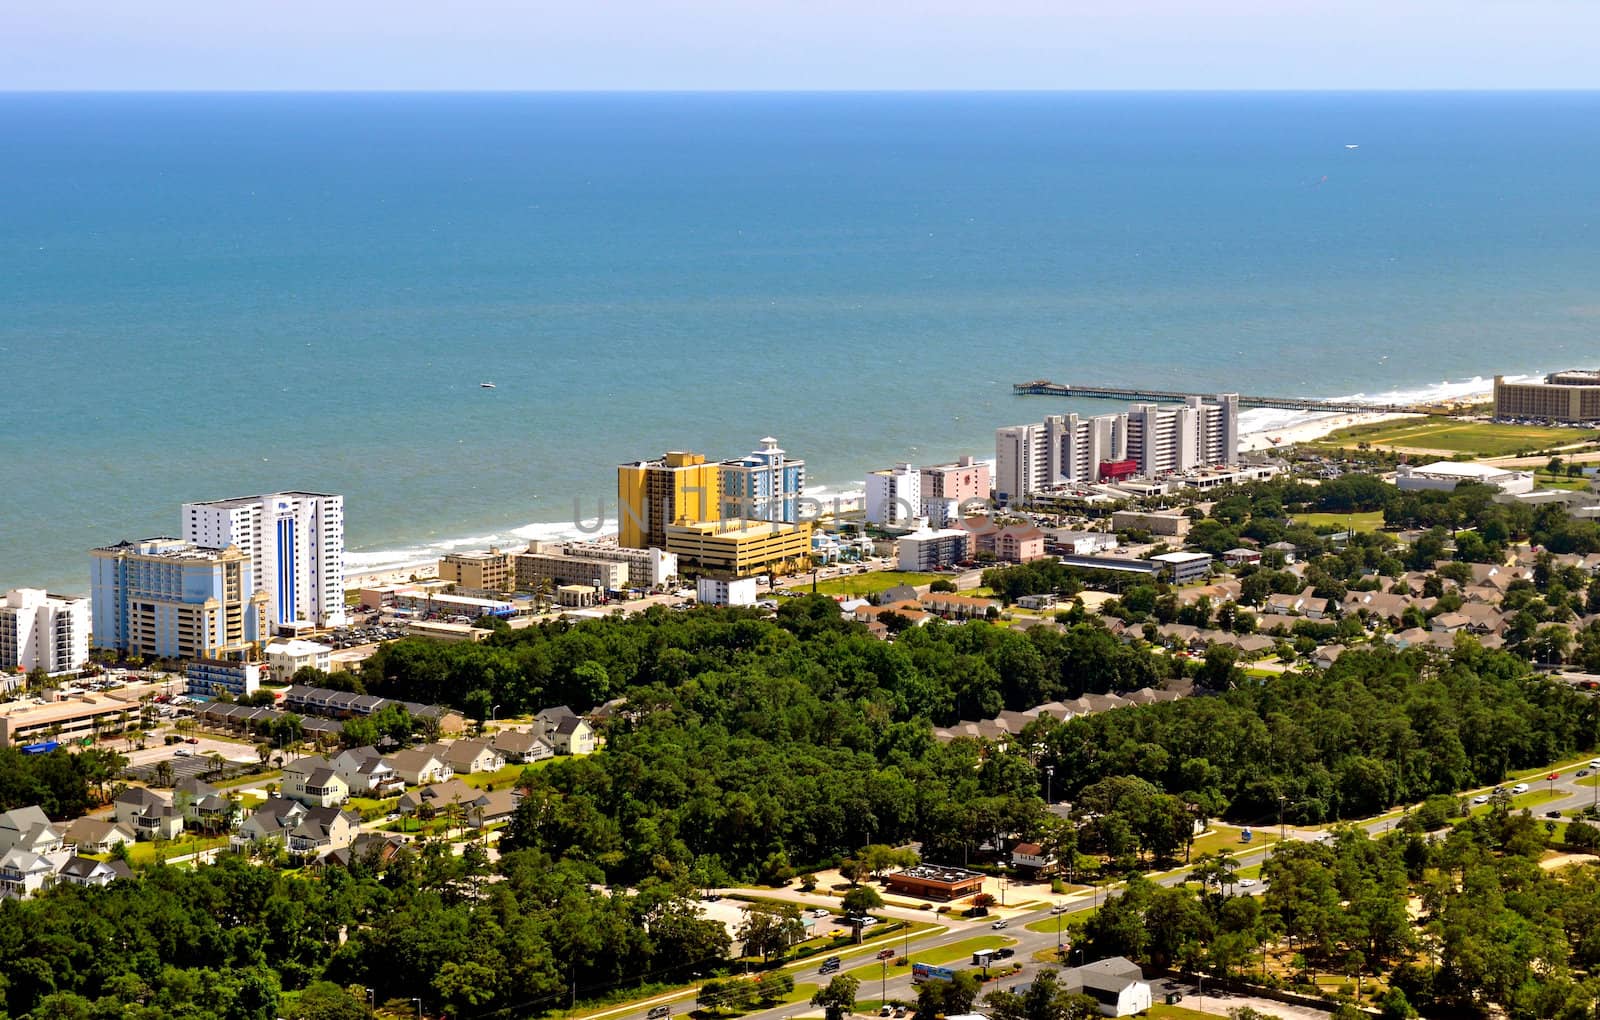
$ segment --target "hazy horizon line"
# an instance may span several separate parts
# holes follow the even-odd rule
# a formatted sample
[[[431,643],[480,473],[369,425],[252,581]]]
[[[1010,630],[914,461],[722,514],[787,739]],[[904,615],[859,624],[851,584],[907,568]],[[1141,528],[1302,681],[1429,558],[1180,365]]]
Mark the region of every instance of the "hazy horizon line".
[[[1600,85],[1583,87],[1512,86],[1500,87],[1291,87],[1277,88],[1173,87],[1157,88],[1069,87],[1059,88],[951,88],[929,87],[891,88],[504,88],[394,87],[348,88],[292,87],[250,88],[33,88],[0,86],[0,95],[500,95],[989,95],[1060,95],[1083,94],[1161,95],[1223,95],[1246,94],[1280,95],[1377,94],[1584,94],[1600,92]]]

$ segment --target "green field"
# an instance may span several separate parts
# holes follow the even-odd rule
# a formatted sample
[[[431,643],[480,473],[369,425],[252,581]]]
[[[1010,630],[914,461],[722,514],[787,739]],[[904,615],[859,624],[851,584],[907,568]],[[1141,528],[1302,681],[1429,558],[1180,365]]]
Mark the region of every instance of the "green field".
[[[1015,940],[999,935],[985,935],[962,940],[951,945],[913,953],[910,962],[943,965],[956,962],[969,962],[973,952],[982,949],[995,949],[1015,944]]]
[[[1330,527],[1342,530],[1352,529],[1359,534],[1380,531],[1384,525],[1384,516],[1382,510],[1369,512],[1344,514],[1317,512],[1293,514],[1293,519],[1296,523],[1315,529]]]
[[[1410,419],[1355,426],[1339,430],[1309,445],[1334,448],[1352,448],[1363,442],[1374,448],[1399,448],[1438,451],[1445,454],[1465,453],[1480,456],[1506,456],[1595,440],[1595,433],[1581,429],[1510,425],[1442,418],[1431,418],[1426,420]]]
[[[864,574],[857,574],[818,582],[816,588],[818,594],[853,596],[873,595],[902,584],[914,586],[927,585],[942,575],[893,571],[874,571]],[[800,586],[794,590],[809,591],[808,586]]]

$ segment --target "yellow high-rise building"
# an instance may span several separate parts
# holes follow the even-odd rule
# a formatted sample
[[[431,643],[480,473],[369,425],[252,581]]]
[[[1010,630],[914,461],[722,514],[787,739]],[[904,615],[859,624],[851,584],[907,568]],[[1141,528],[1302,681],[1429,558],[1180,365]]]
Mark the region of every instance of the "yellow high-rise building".
[[[618,469],[618,497],[619,545],[631,548],[666,548],[668,526],[676,524],[696,524],[720,519],[721,488],[720,465],[707,462],[703,454],[673,451],[656,460],[621,465]]]

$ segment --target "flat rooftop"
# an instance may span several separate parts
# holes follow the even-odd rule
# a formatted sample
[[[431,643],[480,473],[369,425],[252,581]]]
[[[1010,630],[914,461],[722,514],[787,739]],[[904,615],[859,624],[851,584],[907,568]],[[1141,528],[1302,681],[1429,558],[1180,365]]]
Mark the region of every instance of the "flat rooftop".
[[[755,537],[763,533],[794,533],[809,529],[809,525],[795,524],[748,519],[726,519],[717,521],[696,522],[670,525],[668,529],[683,529],[697,531],[708,537],[725,538],[738,538]]]
[[[251,506],[269,499],[280,497],[325,499],[326,498],[341,498],[338,494],[293,490],[284,491],[206,501],[192,501],[184,504],[185,506],[230,508]]]
[[[903,877],[917,880],[953,884],[974,879],[981,879],[985,877],[983,873],[955,867],[925,864],[921,864],[895,873],[893,877]]]

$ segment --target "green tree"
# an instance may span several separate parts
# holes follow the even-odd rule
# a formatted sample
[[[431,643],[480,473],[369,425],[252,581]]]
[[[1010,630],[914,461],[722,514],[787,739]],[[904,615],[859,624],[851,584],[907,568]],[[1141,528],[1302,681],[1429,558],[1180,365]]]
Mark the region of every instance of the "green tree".
[[[845,974],[835,974],[827,985],[817,990],[810,1000],[812,1005],[823,1007],[830,1018],[853,1013],[860,980],[853,975]]]
[[[866,916],[871,910],[881,908],[884,904],[884,900],[877,890],[869,886],[858,886],[846,892],[840,903],[847,916],[858,917]]]

